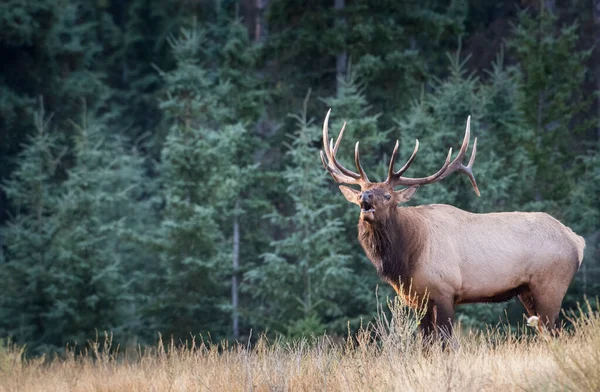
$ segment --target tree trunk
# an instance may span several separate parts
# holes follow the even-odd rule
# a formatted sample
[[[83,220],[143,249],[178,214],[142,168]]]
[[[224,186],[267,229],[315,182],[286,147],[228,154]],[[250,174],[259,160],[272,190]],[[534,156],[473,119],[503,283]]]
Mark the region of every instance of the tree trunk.
[[[600,91],[600,0],[594,0],[594,6],[593,13],[594,19],[595,41],[595,48],[593,60],[595,71],[594,73],[596,80],[597,91]],[[600,97],[596,97],[596,104],[598,120],[597,127],[597,139],[600,140]]]
[[[233,244],[232,259],[233,263],[232,284],[232,313],[233,335],[236,340],[239,336],[239,323],[238,300],[238,283],[239,261],[239,248],[240,244],[239,231],[239,222],[237,212],[239,208],[239,201],[236,201],[235,208],[236,211],[233,217]]]
[[[266,37],[266,25],[264,21],[264,17],[263,16],[264,10],[268,4],[268,0],[255,0],[254,25],[254,37],[255,43]]]
[[[544,9],[550,12],[551,14],[556,15],[556,1],[554,0],[545,0],[543,4]]]
[[[338,54],[336,60],[336,72],[337,88],[337,92],[339,95],[340,88],[340,84],[344,77],[346,72],[347,60],[347,51],[343,51]],[[343,27],[345,23],[345,18],[341,14],[344,9],[345,5],[345,0],[334,0],[334,7],[336,11],[337,16],[336,20],[336,24]]]

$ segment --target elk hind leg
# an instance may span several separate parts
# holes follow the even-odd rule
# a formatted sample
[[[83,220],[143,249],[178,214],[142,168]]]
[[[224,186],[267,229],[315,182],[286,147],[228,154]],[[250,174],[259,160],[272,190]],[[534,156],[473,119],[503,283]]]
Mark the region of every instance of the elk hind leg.
[[[535,311],[539,317],[539,322],[550,330],[554,334],[558,328],[558,320],[562,302],[564,298],[578,266],[578,262],[570,263],[557,263],[557,267],[552,274],[545,275],[533,280],[530,285],[530,289],[533,295]]]
[[[546,295],[540,294],[534,295],[535,309],[539,318],[539,322],[553,332],[558,328],[558,319],[561,307],[563,296],[552,295],[552,293],[547,293]]]
[[[521,302],[525,308],[529,316],[533,316],[537,315],[535,305],[535,301],[532,292],[528,289],[530,288],[526,287],[518,294],[518,297]]]
[[[549,284],[539,287],[533,287],[532,291],[534,302],[534,307],[540,323],[550,330],[553,334],[557,332],[558,328],[558,320],[563,300],[568,288],[568,282],[552,282],[555,284]]]

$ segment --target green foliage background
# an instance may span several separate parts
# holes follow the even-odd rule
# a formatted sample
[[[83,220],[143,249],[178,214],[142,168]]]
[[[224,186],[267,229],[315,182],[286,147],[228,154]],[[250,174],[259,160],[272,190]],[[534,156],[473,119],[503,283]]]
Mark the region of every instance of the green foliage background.
[[[346,202],[319,162],[322,122],[328,108],[333,108],[330,127],[335,134],[346,121],[348,130],[339,154],[344,165],[352,166],[353,143],[361,140],[362,161],[372,179],[382,179],[396,138],[403,158],[408,156],[417,137],[422,146],[410,174],[416,177],[437,170],[448,147],[458,147],[468,114],[472,116],[472,133],[479,138],[475,172],[483,196],[476,199],[466,178],[457,176],[421,189],[410,204],[447,203],[475,212],[524,210],[549,212],[587,239],[586,257],[563,306],[573,308],[580,299],[600,295],[600,108],[597,91],[600,81],[600,18],[594,18],[592,2],[469,1],[465,0],[408,2],[347,1],[337,10],[332,0],[284,1],[221,1],[9,0],[0,4],[0,336],[28,346],[29,355],[64,350],[67,344],[82,346],[99,331],[110,330],[121,345],[152,344],[160,333],[184,340],[197,333],[216,341],[226,338],[253,339],[260,331],[292,337],[326,332],[340,336],[372,319],[380,302],[393,292],[379,280],[356,240],[357,209]],[[459,319],[464,327],[482,328],[506,319],[513,324],[522,322],[523,307],[514,302],[459,307]],[[239,281],[239,307],[232,308],[232,276]],[[234,225],[240,229],[240,254],[234,253]],[[239,334],[231,328],[234,315],[239,315]],[[234,256],[239,259],[239,271],[231,266]]]

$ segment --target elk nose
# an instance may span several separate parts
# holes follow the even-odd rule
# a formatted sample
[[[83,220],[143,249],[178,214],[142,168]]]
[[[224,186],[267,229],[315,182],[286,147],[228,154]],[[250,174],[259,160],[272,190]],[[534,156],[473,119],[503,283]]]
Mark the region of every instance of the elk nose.
[[[363,192],[361,195],[361,201],[365,201],[368,202],[372,200],[373,196],[374,195],[370,192]]]

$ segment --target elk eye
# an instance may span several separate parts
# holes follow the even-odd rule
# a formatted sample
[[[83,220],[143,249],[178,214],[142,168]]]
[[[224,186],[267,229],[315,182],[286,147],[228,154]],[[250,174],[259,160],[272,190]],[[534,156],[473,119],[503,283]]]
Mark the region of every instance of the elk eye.
[[[387,194],[384,196],[385,200],[390,200],[391,199],[391,195]]]

